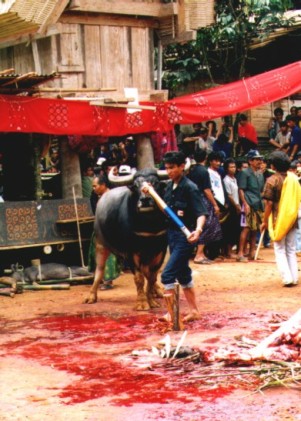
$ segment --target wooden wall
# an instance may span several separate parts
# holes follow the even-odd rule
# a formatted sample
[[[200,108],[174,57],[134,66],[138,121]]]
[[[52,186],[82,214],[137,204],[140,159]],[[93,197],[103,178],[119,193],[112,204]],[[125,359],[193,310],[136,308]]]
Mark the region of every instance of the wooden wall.
[[[38,54],[42,74],[48,74],[56,70],[62,75],[62,79],[54,81],[54,85],[66,88],[80,88],[84,87],[93,88],[114,88],[123,93],[123,87],[136,87],[141,90],[149,90],[154,88],[153,41],[153,33],[151,28],[145,27],[113,26],[98,25],[92,24],[62,23],[58,25],[59,34],[46,38],[37,40]],[[0,50],[0,69],[13,67],[18,74],[36,70],[31,43],[21,44]]]

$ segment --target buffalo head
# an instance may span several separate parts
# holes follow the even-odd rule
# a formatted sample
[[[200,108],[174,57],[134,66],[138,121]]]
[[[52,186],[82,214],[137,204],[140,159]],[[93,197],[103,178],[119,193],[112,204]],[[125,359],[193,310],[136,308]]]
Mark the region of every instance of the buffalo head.
[[[144,194],[141,190],[144,182],[151,184],[156,191],[160,194],[162,187],[160,180],[168,178],[166,170],[159,170],[152,168],[148,168],[137,171],[133,169],[131,174],[122,176],[114,176],[112,170],[110,171],[109,176],[109,180],[112,185],[118,186],[125,185],[129,186],[133,193],[136,197],[137,209],[138,212],[146,212],[153,211],[156,207],[155,203],[151,196]]]

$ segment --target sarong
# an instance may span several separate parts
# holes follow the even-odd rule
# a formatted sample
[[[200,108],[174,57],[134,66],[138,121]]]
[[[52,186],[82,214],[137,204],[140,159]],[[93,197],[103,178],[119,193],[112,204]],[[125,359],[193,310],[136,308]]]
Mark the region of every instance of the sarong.
[[[199,244],[204,244],[204,245],[208,244],[212,242],[218,241],[222,239],[222,231],[221,226],[219,222],[219,220],[214,211],[213,205],[211,203],[204,194],[202,197],[206,206],[208,213],[204,227],[204,228],[199,238],[198,243]]]

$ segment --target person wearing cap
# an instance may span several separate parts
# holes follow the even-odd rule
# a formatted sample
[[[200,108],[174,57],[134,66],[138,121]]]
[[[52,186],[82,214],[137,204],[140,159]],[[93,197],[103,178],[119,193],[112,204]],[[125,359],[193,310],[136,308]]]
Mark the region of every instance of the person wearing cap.
[[[271,238],[274,243],[274,248],[276,263],[281,276],[283,286],[288,287],[297,285],[298,281],[298,268],[296,254],[296,225],[301,198],[301,188],[297,176],[293,173],[289,171],[290,163],[288,156],[284,152],[276,151],[270,155],[271,168],[276,171],[272,176],[267,179],[264,189],[263,196],[265,203],[265,209],[262,223],[260,229],[261,233],[268,228]]]
[[[130,175],[131,173],[131,167],[128,165],[120,165],[120,167],[118,169],[118,175]]]
[[[181,152],[173,151],[165,154],[163,159],[168,176],[170,180],[167,184],[164,196],[164,200],[166,203],[191,232],[190,236],[187,238],[180,228],[170,218],[168,226],[168,241],[170,256],[161,275],[161,281],[164,286],[165,291],[173,293],[176,280],[179,282],[183,289],[184,294],[189,307],[189,312],[183,321],[191,321],[199,318],[199,314],[189,261],[195,246],[203,229],[206,220],[207,210],[196,185],[184,175],[185,161],[185,155]],[[163,317],[168,321],[170,317],[169,313]]]
[[[249,168],[242,170],[239,177],[238,182],[240,200],[242,205],[242,211],[245,215],[245,219],[240,236],[238,253],[237,258],[237,262],[248,262],[248,258],[244,256],[244,252],[248,237],[249,235],[250,242],[249,259],[253,260],[255,255],[256,241],[256,235],[261,223],[263,211],[263,204],[261,196],[264,185],[264,178],[262,172],[260,171],[261,163],[263,156],[256,150],[250,150],[247,155],[247,159],[249,164]]]

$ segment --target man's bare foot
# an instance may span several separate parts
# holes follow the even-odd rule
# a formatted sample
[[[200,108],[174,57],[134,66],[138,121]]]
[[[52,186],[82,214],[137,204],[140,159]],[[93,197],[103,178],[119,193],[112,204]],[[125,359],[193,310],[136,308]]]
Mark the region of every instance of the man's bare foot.
[[[168,312],[164,315],[159,317],[158,319],[159,321],[168,322],[168,323],[172,321],[171,319],[171,315]]]
[[[196,311],[193,311],[187,315],[183,318],[183,322],[190,322],[196,320],[198,320],[200,318],[200,314]]]

